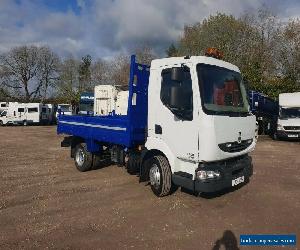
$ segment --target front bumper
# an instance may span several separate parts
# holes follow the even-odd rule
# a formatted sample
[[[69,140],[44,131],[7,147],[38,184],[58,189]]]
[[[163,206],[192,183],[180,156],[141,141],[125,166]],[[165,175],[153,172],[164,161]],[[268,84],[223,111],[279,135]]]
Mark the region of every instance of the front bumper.
[[[300,139],[300,132],[294,131],[293,131],[277,130],[277,134],[278,138],[289,139]]]
[[[246,183],[253,174],[253,170],[252,159],[249,155],[245,155],[241,157],[238,157],[227,160],[209,163],[205,164],[200,168],[197,169],[196,172],[199,170],[214,170],[212,171],[218,170],[221,174],[218,179],[203,180],[193,180],[182,174],[178,175],[174,174],[172,179],[174,183],[178,185],[186,188],[195,192],[214,192],[222,190],[226,188],[232,187],[232,180],[243,176]]]

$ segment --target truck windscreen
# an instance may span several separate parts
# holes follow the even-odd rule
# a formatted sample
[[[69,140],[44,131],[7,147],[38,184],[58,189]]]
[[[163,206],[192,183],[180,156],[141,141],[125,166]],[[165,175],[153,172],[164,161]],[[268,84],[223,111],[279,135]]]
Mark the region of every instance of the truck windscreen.
[[[246,115],[248,114],[249,106],[247,99],[246,89],[245,88],[242,79],[241,74],[235,71],[213,65],[201,64],[197,64],[197,72],[199,81],[199,85],[201,94],[202,104],[204,112],[208,114],[239,115],[243,114]]]
[[[60,105],[59,108],[60,108],[62,112],[70,112],[71,110],[71,106],[69,105]]]
[[[81,101],[79,108],[80,111],[88,111],[90,112],[94,110],[94,105],[93,101],[92,103],[82,103]]]
[[[300,108],[281,108],[280,111],[280,117],[281,119],[294,118],[300,118]]]

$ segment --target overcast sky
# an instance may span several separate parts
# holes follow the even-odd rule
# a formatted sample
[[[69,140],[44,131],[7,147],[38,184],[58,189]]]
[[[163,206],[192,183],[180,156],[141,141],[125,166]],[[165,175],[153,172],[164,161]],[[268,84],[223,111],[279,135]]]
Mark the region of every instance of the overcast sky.
[[[101,57],[108,58],[122,51],[127,51],[136,46],[147,44],[153,47],[158,54],[162,56],[165,49],[181,35],[184,25],[198,22],[212,14],[219,12],[230,14],[238,17],[246,11],[251,12],[265,5],[281,18],[286,19],[300,17],[300,0],[169,0],[41,0],[0,0],[0,53],[6,52],[13,47],[26,44],[47,45],[62,57],[73,55],[77,58],[89,53],[94,58]]]

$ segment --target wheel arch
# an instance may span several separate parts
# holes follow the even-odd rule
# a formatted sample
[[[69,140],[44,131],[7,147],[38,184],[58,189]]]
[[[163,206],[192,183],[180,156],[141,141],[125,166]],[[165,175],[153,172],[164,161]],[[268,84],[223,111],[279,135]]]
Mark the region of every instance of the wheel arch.
[[[159,155],[165,157],[167,161],[168,161],[170,166],[171,166],[168,158],[166,154],[160,150],[158,149],[152,149],[148,150],[146,149],[142,154],[142,159],[140,167],[140,182],[149,180],[149,171],[150,167],[147,163],[149,159],[154,158],[152,157],[157,156]],[[171,170],[172,172],[172,169]]]
[[[74,158],[75,156],[75,149],[77,145],[81,143],[85,143],[85,139],[81,137],[76,136],[72,136],[71,143],[70,142],[71,150],[71,158]]]

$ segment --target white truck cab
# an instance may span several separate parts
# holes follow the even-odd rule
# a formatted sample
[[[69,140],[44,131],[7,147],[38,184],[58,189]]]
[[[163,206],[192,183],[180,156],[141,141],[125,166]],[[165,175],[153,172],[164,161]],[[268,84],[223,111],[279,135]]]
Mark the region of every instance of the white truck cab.
[[[275,134],[274,135],[275,139],[279,138],[292,139],[300,139],[300,92],[296,92],[294,93],[283,93],[279,95],[279,114],[277,124],[277,130]]]
[[[255,148],[256,117],[249,112],[249,106],[246,92],[239,69],[232,64],[210,57],[200,56],[159,59],[152,61],[150,73],[148,107],[148,137],[145,145],[148,150],[158,150],[165,154],[170,164],[173,175],[173,181],[176,183],[189,182],[185,185],[195,186],[194,180],[200,180],[198,190],[207,191],[219,190],[218,186],[226,183],[230,186],[243,181],[252,174],[251,158],[246,155]],[[206,180],[219,179],[221,175],[229,178],[218,181],[218,185],[202,185]],[[225,166],[233,165],[227,174]]]

